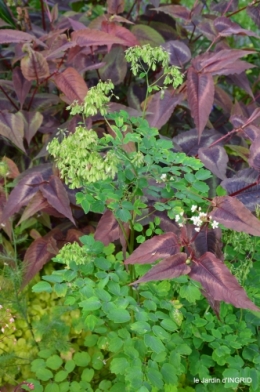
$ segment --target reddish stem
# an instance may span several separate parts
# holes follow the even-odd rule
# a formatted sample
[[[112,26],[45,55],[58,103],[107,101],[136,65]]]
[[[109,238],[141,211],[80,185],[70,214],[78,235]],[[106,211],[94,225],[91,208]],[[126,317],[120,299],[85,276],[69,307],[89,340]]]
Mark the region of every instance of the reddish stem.
[[[3,93],[9,101],[18,112],[19,110],[19,108],[17,106],[5,91],[1,85],[0,84],[0,88]]]

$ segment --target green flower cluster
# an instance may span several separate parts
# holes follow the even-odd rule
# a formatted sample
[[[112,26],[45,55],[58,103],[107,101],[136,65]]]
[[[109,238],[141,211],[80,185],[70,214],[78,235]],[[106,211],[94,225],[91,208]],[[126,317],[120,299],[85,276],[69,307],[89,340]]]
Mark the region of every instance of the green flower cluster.
[[[69,243],[63,246],[56,257],[55,256],[55,261],[62,263],[64,263],[69,266],[71,262],[73,262],[77,265],[81,265],[86,263],[86,250],[82,247],[76,242],[72,243]]]
[[[70,110],[72,116],[73,115],[78,114],[82,114],[86,117],[95,116],[99,110],[102,116],[107,115],[107,105],[110,101],[112,94],[113,96],[113,92],[114,84],[110,81],[112,80],[108,80],[104,82],[100,80],[97,85],[89,89],[89,90],[84,100],[84,103],[81,105],[76,101],[66,109]]]
[[[98,146],[99,140],[96,132],[92,130],[88,130],[83,126],[77,126],[75,133],[68,135],[60,144],[57,138],[54,138],[47,147],[48,152],[53,156],[62,177],[67,185],[72,189],[79,188],[85,184],[95,182],[109,178],[113,179],[118,171],[118,167],[119,161],[116,155],[113,151],[108,151],[103,158],[98,151]]]

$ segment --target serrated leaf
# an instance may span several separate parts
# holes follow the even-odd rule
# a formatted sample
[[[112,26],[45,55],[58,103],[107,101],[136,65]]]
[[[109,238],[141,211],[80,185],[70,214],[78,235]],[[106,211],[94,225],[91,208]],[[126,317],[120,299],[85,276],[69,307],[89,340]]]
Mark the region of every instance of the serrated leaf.
[[[214,84],[212,75],[209,73],[198,73],[192,66],[188,68],[187,77],[187,86],[188,100],[189,106],[191,110],[191,114],[198,130],[199,140],[208,120],[210,113],[212,109],[214,98]]]
[[[166,233],[158,236],[155,236],[139,246],[125,261],[125,264],[148,264],[153,262],[161,258],[173,255],[179,252],[179,246],[177,236],[173,233]]]
[[[118,308],[120,309],[112,309],[107,315],[108,318],[115,323],[123,323],[128,322],[131,318],[130,314],[129,313],[126,309]]]
[[[59,358],[61,357],[57,355],[53,355],[47,359],[46,362],[46,366],[51,369],[54,370],[56,370],[60,368],[63,362],[61,358]]]
[[[90,355],[86,352],[76,352],[73,357],[73,360],[77,366],[84,367],[86,367],[89,363],[91,359]]]
[[[37,52],[32,49],[29,44],[25,43],[22,49],[22,51],[28,53],[21,60],[21,70],[23,74],[24,78],[30,81],[36,80],[37,82],[41,79],[46,78],[50,75],[48,62],[40,52]]]
[[[218,259],[211,252],[207,252],[202,256],[200,257],[196,263],[192,263],[192,267],[189,276],[193,279],[201,283],[204,290],[211,295],[212,298],[217,301],[224,301],[232,304],[236,307],[260,311],[260,310],[247,296],[245,291],[239,284],[236,279],[222,261]]]
[[[187,258],[187,253],[178,253],[171,257],[166,258],[156,265],[151,268],[146,274],[131,284],[153,281],[158,280],[171,279],[177,277],[181,275],[187,274],[190,272],[190,268],[185,262]]]
[[[32,287],[32,291],[36,293],[42,292],[46,292],[50,293],[52,292],[52,288],[50,284],[51,283],[45,282],[39,282]]]
[[[84,80],[77,70],[71,67],[67,67],[62,73],[57,74],[53,76],[55,83],[60,90],[64,93],[70,104],[76,101],[82,103],[88,92],[88,88]]]
[[[161,340],[159,338],[149,334],[146,334],[144,337],[144,341],[145,345],[151,349],[154,352],[158,354],[164,351],[165,351],[165,347]]]

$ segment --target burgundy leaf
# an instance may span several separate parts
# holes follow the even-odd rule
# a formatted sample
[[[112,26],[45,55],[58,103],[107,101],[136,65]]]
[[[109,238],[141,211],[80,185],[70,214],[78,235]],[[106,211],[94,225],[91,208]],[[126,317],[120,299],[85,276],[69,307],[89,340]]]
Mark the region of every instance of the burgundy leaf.
[[[118,25],[118,24],[110,22],[106,20],[104,20],[101,25],[101,30],[124,41],[123,45],[126,46],[134,46],[139,45],[139,43],[137,39],[133,33],[124,27]]]
[[[198,151],[198,155],[201,161],[204,163],[205,167],[222,180],[226,178],[226,174],[227,164],[229,160],[228,156],[225,150],[222,146],[216,145],[214,145],[214,146],[206,148],[200,148]]]
[[[250,166],[259,172],[260,170],[260,136],[258,136],[251,145],[250,148],[250,154],[248,162]]]
[[[12,77],[14,89],[17,96],[20,104],[20,108],[22,108],[25,101],[26,97],[30,90],[32,84],[33,83],[25,79],[21,71],[20,67],[15,67],[13,71],[12,72]]]
[[[65,189],[62,182],[61,181],[57,176],[53,175],[54,176],[51,176],[49,181],[40,186],[40,189],[44,197],[46,198],[50,205],[54,207],[58,212],[62,214],[66,217],[74,224],[75,224],[75,222],[71,211],[69,198]]]
[[[94,237],[96,241],[100,241],[104,243],[105,247],[106,246],[110,243],[115,241],[115,240],[119,239],[120,235],[120,231],[118,223],[112,212],[113,211],[107,210],[102,216],[97,226]]]
[[[245,138],[247,138],[251,140],[252,143],[256,138],[260,136],[260,128],[251,124],[250,125],[244,128],[243,131]]]
[[[181,132],[180,134],[172,139],[175,147],[176,143],[182,150],[184,152],[188,155],[193,156],[197,155],[198,153],[199,148],[206,147],[221,138],[222,135],[218,132],[213,129],[206,129],[203,133],[198,144],[198,133],[196,129],[192,129],[189,131]],[[217,143],[221,145],[222,142]]]
[[[88,28],[86,28],[72,33],[71,37],[72,41],[76,41],[77,45],[85,47],[88,46],[101,46],[105,45],[108,47],[108,51],[110,50],[113,44],[117,44],[126,45],[125,41],[121,38],[107,33],[103,31],[100,31]]]
[[[193,118],[198,131],[199,139],[200,140],[201,135],[207,123],[210,113],[212,109],[214,98],[214,83],[213,78],[211,74],[198,73],[193,67],[189,67],[188,71],[187,80],[187,85],[188,101],[191,112]]]
[[[238,7],[238,0],[223,0],[216,4],[214,2],[210,7],[210,9],[215,12],[220,12],[218,13],[224,14],[236,11]]]
[[[169,6],[164,6],[152,9],[161,12],[163,12],[175,18],[180,18],[189,21],[191,18],[191,11],[185,7],[184,6],[176,5],[167,5]]]
[[[249,16],[254,22],[257,26],[259,29],[260,25],[260,4],[254,4],[256,5],[251,5],[247,7],[247,13]]]
[[[218,85],[215,85],[215,90],[214,101],[215,105],[219,106],[224,112],[230,114],[232,107],[232,100],[229,94],[225,91]]]
[[[206,19],[197,26],[198,31],[202,33],[205,37],[211,41],[212,41],[216,38],[217,34],[216,30],[214,26],[214,24],[212,20],[208,20]]]
[[[2,111],[1,113],[0,111],[0,134],[8,139],[16,146],[24,152],[25,152],[24,146],[23,146],[24,124],[21,116],[19,113],[13,114],[6,111]]]
[[[22,111],[24,112],[20,112],[23,118],[24,124],[24,134],[25,138],[27,141],[28,145],[30,144],[31,140],[34,136],[40,127],[42,123],[43,119],[43,115],[41,113],[37,112],[32,112]]]
[[[214,208],[211,213],[212,218],[226,227],[235,231],[240,232],[242,231],[251,235],[260,236],[260,222],[237,198],[228,196],[219,196],[212,199],[212,204]]]
[[[163,258],[171,256],[179,252],[180,248],[179,247],[177,236],[173,233],[169,232],[171,233],[166,233],[161,235],[155,236],[153,238],[146,241],[142,244],[125,260],[125,264],[147,264],[152,263],[157,260]]]
[[[176,66],[181,67],[190,60],[191,56],[191,54],[190,50],[186,44],[179,40],[171,40],[162,45],[162,46],[169,54],[170,60],[170,64]]]
[[[55,83],[60,90],[64,93],[71,103],[76,100],[80,103],[82,103],[88,92],[88,88],[84,80],[80,74],[73,68],[69,67],[62,73],[54,75],[54,79]]]
[[[209,303],[210,307],[212,308],[216,315],[219,320],[220,320],[220,303],[222,302],[218,301],[214,300],[214,299],[211,294],[212,293],[206,292],[207,291],[202,289],[201,291],[202,295],[206,298]]]
[[[196,57],[192,62],[192,64],[197,71],[209,72],[213,74],[218,74],[218,71],[222,70],[229,66],[233,66],[236,61],[240,58],[249,54],[253,54],[255,52],[252,50],[244,50],[228,49],[224,49],[214,53],[206,53]]]
[[[22,58],[21,63],[21,70],[23,74],[23,75],[28,81],[37,80],[44,78],[47,78],[50,74],[49,70],[49,66],[46,60],[40,52],[37,52],[32,49],[29,45],[30,44],[24,44],[23,48],[23,52],[24,52],[28,53]]]
[[[245,91],[254,99],[254,96],[250,85],[246,74],[247,73],[243,72],[238,75],[235,74],[233,75],[228,76],[227,79],[228,83],[232,83],[233,85],[237,86]]]
[[[12,159],[6,158],[8,157],[3,157],[2,160],[2,162],[5,162],[7,164],[8,168],[8,172],[7,177],[10,178],[14,179],[18,177],[20,174],[19,170],[17,166]]]
[[[53,237],[47,238],[41,237],[43,238],[36,239],[29,247],[26,252],[24,256],[24,262],[25,272],[22,286],[27,285],[30,281],[42,268],[45,264],[49,261],[58,253],[58,248],[56,246],[56,241]],[[57,252],[54,252],[55,247],[57,248]],[[49,246],[52,245],[52,248]]]
[[[0,222],[2,222],[0,228],[0,230],[3,229],[11,240],[12,236],[12,226],[10,221],[8,220],[3,220],[2,217],[5,206],[6,200],[6,194],[3,188],[1,186],[0,189]]]
[[[214,21],[214,25],[220,36],[225,37],[232,35],[240,35],[253,36],[259,38],[257,34],[249,30],[244,29],[239,26],[238,24],[231,21],[230,18],[225,17],[221,16],[223,17],[216,18]]]
[[[37,191],[37,192],[32,198],[29,202],[24,211],[18,223],[17,222],[17,226],[23,222],[25,220],[26,220],[32,216],[39,211],[43,210],[45,208],[49,205],[46,199],[43,197],[41,192],[39,191]]]
[[[167,258],[163,260],[159,263],[151,268],[146,274],[131,284],[133,285],[139,283],[160,280],[171,279],[190,273],[191,269],[187,263],[186,265],[187,253],[178,253],[173,256]]]
[[[243,308],[258,311],[260,310],[247,296],[245,291],[239,284],[236,279],[225,265],[210,252],[207,252],[197,260],[192,262],[191,269],[189,276],[196,281],[200,282],[205,292],[209,294],[214,301],[222,301],[229,303],[238,308]]]
[[[189,241],[191,241],[193,237],[196,237],[191,244],[191,246],[195,253],[196,258],[201,257],[204,253],[209,252],[213,253],[219,259],[223,261],[224,257],[222,251],[222,245],[221,238],[222,232],[220,228],[215,229],[211,229],[207,227],[203,228],[198,234],[195,230],[195,225],[186,225]]]
[[[112,84],[117,85],[123,82],[126,75],[127,69],[127,63],[125,59],[125,55],[122,47],[117,45],[113,47],[109,53],[103,58],[103,62],[105,63],[104,67],[100,68],[99,71],[102,80],[106,80],[109,79],[114,83]]]
[[[125,4],[125,1],[123,0],[108,0],[107,3],[107,12],[110,14],[119,14],[123,13]]]
[[[27,33],[21,31],[9,29],[1,29],[0,32],[0,44],[17,43],[25,42],[29,42],[36,39],[35,37]]]
[[[239,75],[240,74],[246,70],[251,69],[255,67],[255,65],[248,63],[244,61],[236,60],[237,61],[233,64],[227,65],[227,66],[223,68],[219,68],[217,71],[213,72],[212,73],[213,77],[215,75],[230,75],[235,74]]]
[[[251,168],[248,168],[238,171],[236,175],[231,178],[228,178],[221,182],[221,186],[225,189],[229,195],[237,192],[236,198],[242,202],[249,210],[254,212],[257,205],[260,204],[260,186],[257,182],[260,173]]]
[[[161,98],[161,92],[156,93],[148,100],[148,104],[146,110],[147,116],[146,114],[146,119],[151,127],[155,127],[159,129],[164,125],[165,125],[170,118],[175,108],[183,99],[183,94],[178,94],[174,95],[174,91],[167,89],[165,93],[163,98]]]
[[[26,205],[29,201],[37,192],[41,183],[42,183],[43,179],[42,175],[38,172],[34,172],[36,173],[29,174],[22,179],[15,187],[10,194],[7,203],[6,203],[2,217],[3,222],[9,218],[10,216],[19,211],[22,206]]]

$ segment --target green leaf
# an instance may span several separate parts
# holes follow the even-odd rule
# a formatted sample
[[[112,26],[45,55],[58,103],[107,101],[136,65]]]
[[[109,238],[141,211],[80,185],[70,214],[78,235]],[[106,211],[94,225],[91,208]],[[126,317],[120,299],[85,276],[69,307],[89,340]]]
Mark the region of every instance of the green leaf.
[[[119,374],[123,375],[128,367],[129,367],[129,363],[126,358],[120,357],[122,358],[116,358],[112,359],[110,366],[110,368],[111,372],[115,374]]]
[[[131,325],[131,330],[138,334],[145,334],[151,330],[151,328],[149,324],[147,322],[143,321],[138,321],[132,324]]]
[[[61,370],[55,374],[54,380],[59,383],[60,382],[61,382],[67,379],[69,374],[68,371],[62,370]]]
[[[143,226],[139,223],[135,223],[134,226],[134,230],[138,231],[136,232],[141,232],[143,230]]]
[[[89,363],[91,359],[90,355],[86,352],[78,352],[74,354],[73,359],[76,365],[79,366],[86,367]]]
[[[59,284],[61,283],[56,283],[53,287],[54,292],[60,297],[65,297],[66,293],[67,293],[68,288],[67,284],[63,283]]]
[[[199,181],[195,181],[194,183],[193,181],[192,188],[193,188],[198,191],[202,192],[203,193],[207,193],[209,191],[209,187],[206,183]]]
[[[101,307],[101,303],[98,297],[94,296],[91,297],[83,301],[79,302],[79,306],[83,308],[83,310],[87,311],[91,311],[99,309]]]
[[[114,309],[109,312],[107,316],[109,319],[115,323],[123,323],[128,322],[131,318],[131,317],[128,311],[124,309],[118,308],[120,309]]]
[[[170,319],[165,319],[161,321],[160,325],[165,329],[169,331],[173,331],[172,332],[177,330],[178,328],[177,324],[169,318]]]
[[[42,276],[42,279],[49,282],[54,283],[59,283],[63,281],[63,277],[62,276],[51,274],[53,275],[48,275]]]
[[[53,355],[47,359],[46,362],[46,366],[51,369],[53,370],[57,370],[62,365],[63,361],[58,355]]]
[[[0,18],[6,22],[7,24],[11,25],[14,29],[16,28],[15,23],[4,1],[2,0],[0,0]]]
[[[81,379],[84,381],[89,382],[91,382],[92,378],[93,378],[95,373],[93,369],[84,369],[81,375]]]
[[[127,222],[131,220],[131,215],[129,211],[130,210],[124,209],[119,209],[115,211],[115,214],[116,218],[117,218],[123,222]]]
[[[48,349],[43,349],[45,350],[42,350],[38,352],[38,356],[41,358],[45,358],[45,359],[50,357],[53,353],[54,352]],[[36,364],[35,366],[37,367],[38,365]],[[34,362],[33,360],[32,365]]]
[[[111,262],[110,262],[106,259],[101,257],[99,258],[95,258],[94,263],[96,266],[98,268],[102,270],[109,270],[111,266]]]
[[[70,383],[67,381],[59,384],[60,392],[67,392],[69,391]]]
[[[47,282],[39,282],[32,287],[32,291],[36,293],[45,292],[51,293],[52,292],[52,288],[50,284]]]
[[[165,351],[165,347],[159,338],[156,337],[148,334],[147,333],[144,337],[144,341],[145,345],[151,349],[153,351],[157,353],[159,353]]]
[[[53,374],[49,369],[43,368],[38,368],[35,372],[36,375],[39,380],[43,381],[47,381],[52,378],[53,378]]]
[[[71,373],[74,369],[76,365],[74,361],[71,359],[72,360],[67,360],[64,367],[65,367],[66,371],[69,373]]]
[[[211,177],[212,177],[212,175],[210,171],[202,168],[198,170],[195,174],[196,179],[201,180],[199,181],[203,181]]]
[[[223,196],[227,195],[227,191],[220,185],[218,185],[216,189],[216,192],[217,196]]]
[[[60,392],[59,385],[55,383],[51,383],[49,384],[45,387],[44,392]]]
[[[201,298],[201,294],[199,289],[195,286],[191,284],[189,284],[187,285],[181,286],[180,293],[179,293],[181,297],[187,299],[189,303],[194,303]]]
[[[168,363],[164,363],[161,369],[161,373],[165,383],[173,385],[178,383],[178,377],[176,376],[176,372],[175,368],[172,364]]]
[[[149,368],[147,371],[147,377],[153,386],[154,386],[159,389],[161,389],[163,386],[162,375],[157,369],[153,369]]]

